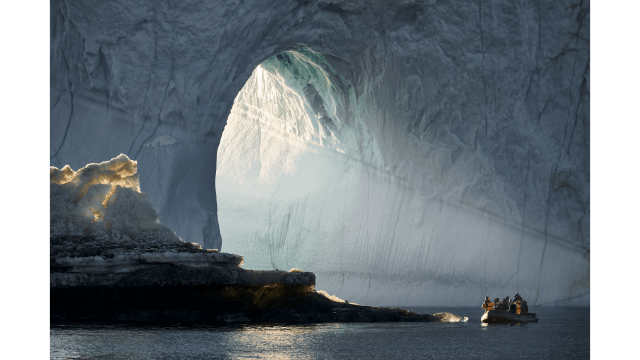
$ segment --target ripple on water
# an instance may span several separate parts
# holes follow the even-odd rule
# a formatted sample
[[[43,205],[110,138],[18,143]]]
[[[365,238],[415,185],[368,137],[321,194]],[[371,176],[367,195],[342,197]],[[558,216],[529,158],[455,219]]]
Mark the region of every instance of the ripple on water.
[[[358,357],[380,359],[409,358],[500,358],[589,358],[590,349],[589,330],[589,309],[573,308],[532,308],[540,317],[539,323],[515,325],[498,325],[484,326],[479,322],[483,310],[474,308],[440,308],[410,307],[409,310],[422,313],[450,312],[457,315],[470,317],[468,322],[452,323],[335,323],[310,325],[256,324],[247,325],[217,326],[191,324],[71,323],[50,324],[50,351],[52,359],[75,359],[119,358],[138,359],[161,358],[169,359],[242,358],[305,359]]]

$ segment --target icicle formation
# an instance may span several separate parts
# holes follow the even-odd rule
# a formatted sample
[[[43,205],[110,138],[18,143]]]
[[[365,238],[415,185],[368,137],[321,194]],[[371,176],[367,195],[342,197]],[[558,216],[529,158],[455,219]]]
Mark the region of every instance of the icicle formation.
[[[67,165],[61,169],[50,167],[50,237],[72,235],[92,236],[97,240],[172,242],[183,242],[180,238],[167,227],[161,224],[157,214],[149,202],[146,195],[140,191],[139,179],[137,172],[137,162],[130,160],[124,153],[111,160],[97,164],[90,164],[75,172]]]

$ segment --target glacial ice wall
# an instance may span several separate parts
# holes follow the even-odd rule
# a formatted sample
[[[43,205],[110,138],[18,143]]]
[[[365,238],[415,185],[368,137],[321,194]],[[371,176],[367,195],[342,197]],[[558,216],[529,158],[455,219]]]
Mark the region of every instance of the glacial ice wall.
[[[383,305],[440,304],[474,304],[486,294],[520,292],[533,304],[589,304],[589,1],[467,1],[452,3],[433,1],[286,1],[270,2],[146,1],[51,1],[51,165],[79,167],[94,160],[124,153],[139,162],[142,185],[162,220],[182,238],[213,249],[222,247],[245,255],[247,267],[297,267],[318,273],[318,288],[359,303]],[[273,88],[259,90],[259,83]]]

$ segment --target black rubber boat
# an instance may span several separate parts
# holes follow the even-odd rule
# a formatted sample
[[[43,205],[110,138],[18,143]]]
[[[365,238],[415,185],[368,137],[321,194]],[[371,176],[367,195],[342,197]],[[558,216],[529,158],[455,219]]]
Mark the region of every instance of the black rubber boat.
[[[538,322],[538,316],[534,313],[529,313],[525,315],[519,315],[515,313],[507,311],[501,310],[491,310],[485,312],[481,318],[481,322],[486,323],[519,323]]]

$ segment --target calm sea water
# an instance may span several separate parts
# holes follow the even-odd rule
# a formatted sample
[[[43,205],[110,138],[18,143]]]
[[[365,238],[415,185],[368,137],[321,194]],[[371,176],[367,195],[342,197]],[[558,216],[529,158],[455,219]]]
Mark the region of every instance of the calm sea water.
[[[149,325],[131,324],[87,324],[71,323],[50,324],[50,353],[52,359],[256,359],[332,359],[336,358],[379,359],[411,359],[418,358],[449,359],[472,358],[506,358],[549,359],[590,358],[590,324],[589,309],[571,308],[533,307],[529,310],[538,314],[540,322],[517,325],[484,325],[479,322],[483,311],[479,308],[454,308],[404,307],[418,313],[450,312],[457,315],[470,317],[467,323],[380,323],[352,324],[336,323],[312,325],[257,325],[215,326],[184,324]]]

